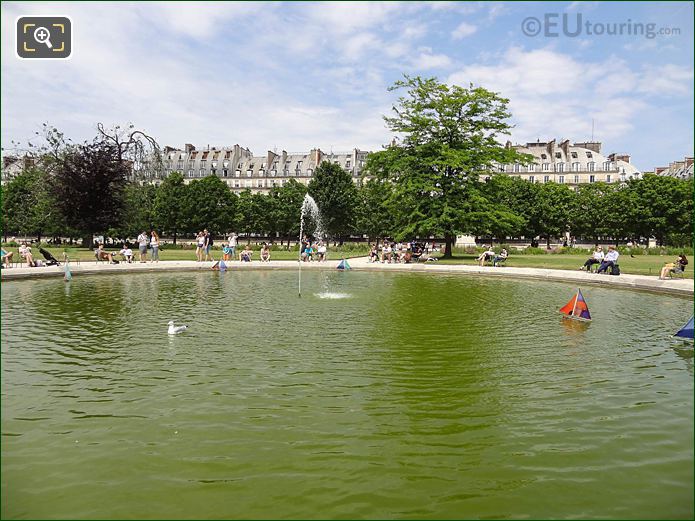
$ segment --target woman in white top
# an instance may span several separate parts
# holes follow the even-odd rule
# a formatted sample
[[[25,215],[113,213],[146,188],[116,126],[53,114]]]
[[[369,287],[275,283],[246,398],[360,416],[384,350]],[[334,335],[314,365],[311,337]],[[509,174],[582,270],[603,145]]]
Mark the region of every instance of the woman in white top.
[[[323,262],[327,260],[326,259],[327,248],[324,242],[320,242],[318,246],[318,250],[317,250],[319,262]]]
[[[151,231],[150,245],[152,252],[152,258],[151,262],[159,262],[159,237],[155,230]]]
[[[205,241],[205,236],[201,230],[197,235],[196,240],[196,253],[197,261],[200,262],[203,260]]]

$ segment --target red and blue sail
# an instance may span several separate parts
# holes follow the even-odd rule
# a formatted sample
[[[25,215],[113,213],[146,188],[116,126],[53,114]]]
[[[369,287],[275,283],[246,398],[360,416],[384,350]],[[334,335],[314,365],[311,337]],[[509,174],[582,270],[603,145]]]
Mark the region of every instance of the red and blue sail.
[[[586,302],[579,288],[577,292],[571,300],[564,306],[560,308],[560,312],[569,317],[587,320],[591,320],[591,316]]]

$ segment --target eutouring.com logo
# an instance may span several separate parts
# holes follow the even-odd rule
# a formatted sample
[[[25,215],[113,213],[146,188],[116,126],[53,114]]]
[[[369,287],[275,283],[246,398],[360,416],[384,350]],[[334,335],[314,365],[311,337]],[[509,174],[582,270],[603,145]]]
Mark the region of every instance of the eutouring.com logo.
[[[681,34],[680,28],[674,27],[659,27],[654,23],[633,22],[629,19],[623,22],[594,22],[590,20],[584,20],[582,13],[545,13],[542,18],[534,17],[526,17],[521,24],[521,29],[524,35],[531,37],[543,37],[556,38],[562,36],[571,38],[575,37],[600,36],[631,36],[644,37],[652,40],[658,36],[672,36]]]

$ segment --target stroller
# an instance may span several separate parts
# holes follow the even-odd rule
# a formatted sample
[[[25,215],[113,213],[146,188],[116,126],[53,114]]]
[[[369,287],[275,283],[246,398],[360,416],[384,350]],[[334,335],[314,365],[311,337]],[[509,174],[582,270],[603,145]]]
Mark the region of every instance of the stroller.
[[[43,248],[39,248],[39,251],[43,256],[46,261],[46,265],[49,266],[53,265],[60,266],[60,262],[48,251]]]

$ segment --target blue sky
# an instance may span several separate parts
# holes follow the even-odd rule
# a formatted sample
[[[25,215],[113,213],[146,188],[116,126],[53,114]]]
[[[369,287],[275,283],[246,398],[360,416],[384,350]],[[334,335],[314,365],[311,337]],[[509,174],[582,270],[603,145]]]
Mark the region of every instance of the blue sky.
[[[45,121],[57,126],[76,141],[93,137],[97,121],[112,125],[130,122],[154,135],[164,145],[244,145],[260,156],[268,149],[303,151],[319,146],[322,150],[378,149],[392,138],[381,117],[389,112],[397,95],[386,88],[405,73],[437,77],[449,83],[482,85],[510,99],[514,142],[569,138],[576,141],[590,140],[593,120],[595,139],[604,142],[604,152],[630,153],[636,166],[645,171],[693,153],[693,2],[436,2],[228,3],[224,2],[98,3],[40,3],[2,2],[2,147],[10,149],[12,140],[26,143]],[[26,15],[68,15],[73,20],[73,56],[67,61],[34,61],[17,59],[14,49],[16,17]],[[654,24],[654,38],[643,35],[635,24]],[[540,36],[527,36],[522,29],[534,30],[546,22],[559,22],[558,27],[542,25]],[[562,33],[563,16],[567,17],[568,33],[575,33],[580,16],[583,30],[576,35]],[[610,30],[616,22],[624,34],[592,34]]]

